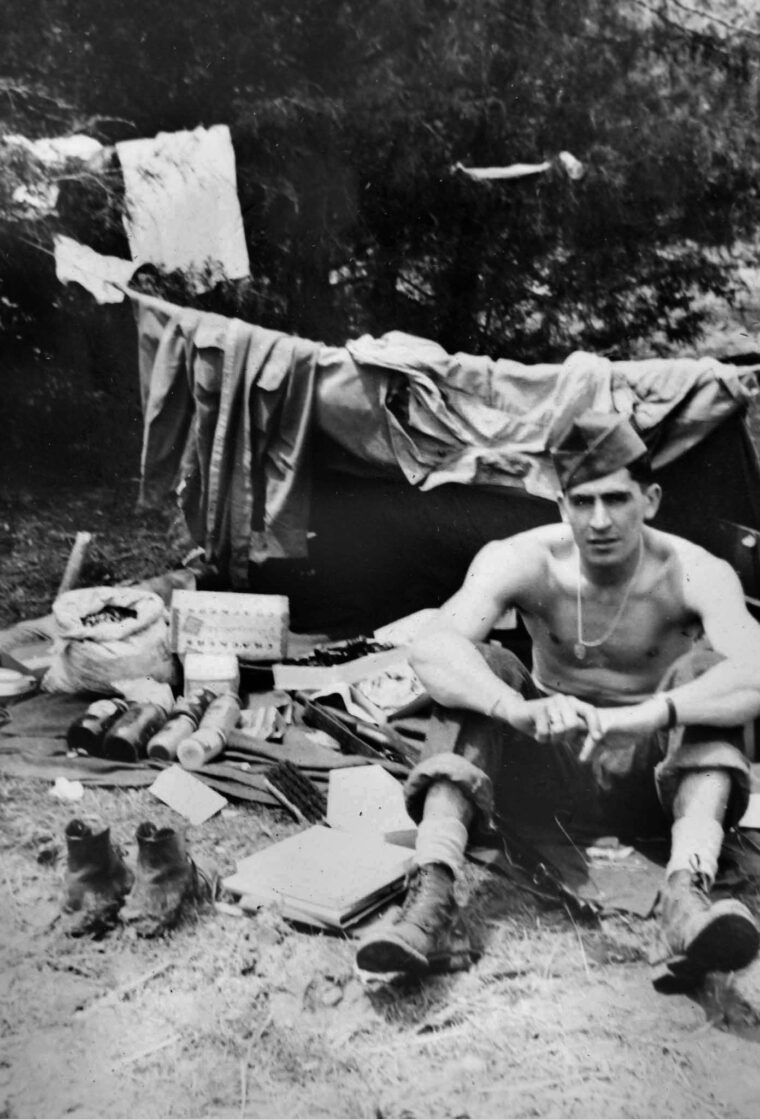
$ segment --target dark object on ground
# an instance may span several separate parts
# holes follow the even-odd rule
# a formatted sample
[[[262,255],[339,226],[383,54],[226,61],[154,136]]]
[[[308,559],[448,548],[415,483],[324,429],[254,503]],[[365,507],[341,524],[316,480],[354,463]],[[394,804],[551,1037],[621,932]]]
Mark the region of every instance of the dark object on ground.
[[[360,728],[358,719],[309,697],[303,693],[297,692],[296,697],[303,706],[303,722],[307,726],[322,730],[331,735],[338,743],[343,753],[368,757],[374,760],[383,759],[408,766],[414,765],[419,758],[419,748],[405,742],[397,732],[368,724]]]
[[[458,912],[453,886],[453,875],[447,867],[436,863],[418,867],[413,871],[404,904],[393,916],[389,923],[371,930],[359,946],[357,953],[357,966],[364,970],[383,973],[396,972],[424,972],[429,970],[433,958],[441,954]]]
[[[84,616],[81,620],[83,625],[88,626],[92,626],[110,622],[118,623],[123,621],[128,618],[132,619],[137,618],[137,611],[131,608],[117,605],[109,605],[100,610]]]
[[[116,924],[119,911],[134,879],[133,873],[125,864],[119,851],[111,845],[110,830],[75,818],[66,826],[67,862],[63,906],[64,913],[73,915],[66,930],[72,936],[94,935],[101,936]]]
[[[394,648],[391,644],[383,643],[368,637],[360,636],[336,644],[315,648],[310,654],[298,657],[288,658],[283,658],[282,663],[288,665],[311,666],[331,666],[345,664],[362,657],[376,653],[389,651]]]
[[[135,763],[146,757],[147,745],[153,736],[166,721],[168,713],[160,706],[153,703],[135,703],[130,705],[106,733],[102,743],[102,757],[115,761]]]
[[[101,752],[104,738],[107,732],[128,708],[128,701],[117,698],[99,699],[89,706],[84,714],[72,722],[67,731],[67,744],[70,749],[83,751],[97,757]]]
[[[265,778],[267,787],[288,810],[302,823],[323,823],[327,809],[327,800],[322,790],[295,765],[286,760],[266,769]]]
[[[166,723],[148,741],[146,750],[147,757],[172,762],[177,756],[179,745],[197,729],[205,711],[214,698],[214,693],[207,689],[199,689],[188,696],[179,696],[175,701]]]
[[[184,837],[169,827],[158,828],[151,822],[143,822],[137,827],[136,836],[138,850],[135,885],[123,914],[124,922],[134,927],[139,936],[148,937],[158,936],[174,927],[183,917],[211,903],[213,899],[213,886],[209,877],[201,871],[187,853]]]
[[[378,754],[390,760],[413,766],[419,761],[420,753],[419,746],[409,742],[390,725],[375,725],[339,708],[330,708],[330,712],[363,741],[375,749]]]
[[[711,903],[704,876],[698,871],[683,870],[670,875],[657,904],[663,937],[671,954],[666,962],[670,974],[683,980],[691,977],[696,983],[709,971],[727,972],[744,968],[753,960],[760,946],[760,932],[750,912],[744,904],[732,897]]]

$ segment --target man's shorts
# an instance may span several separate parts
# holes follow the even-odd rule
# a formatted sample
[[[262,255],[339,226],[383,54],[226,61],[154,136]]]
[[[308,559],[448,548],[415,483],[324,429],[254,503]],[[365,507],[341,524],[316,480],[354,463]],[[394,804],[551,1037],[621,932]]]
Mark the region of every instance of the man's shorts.
[[[750,766],[743,752],[743,729],[702,726],[678,727],[632,738],[630,745],[598,748],[590,766],[577,762],[582,743],[570,748],[539,743],[504,723],[471,711],[435,706],[419,766],[412,772],[407,784],[407,802],[413,818],[420,818],[426,790],[432,782],[442,777],[460,784],[480,810],[479,825],[506,823],[540,827],[551,821],[577,836],[602,832],[630,838],[661,834],[668,829],[679,781],[684,772],[719,768],[729,774],[732,782],[726,826],[736,824],[746,809],[750,787]],[[526,668],[514,654],[498,646],[477,646],[495,674],[529,700],[543,698]],[[709,650],[697,649],[676,660],[665,675],[658,690],[669,690],[695,679],[724,658]],[[457,756],[472,765],[456,763]]]

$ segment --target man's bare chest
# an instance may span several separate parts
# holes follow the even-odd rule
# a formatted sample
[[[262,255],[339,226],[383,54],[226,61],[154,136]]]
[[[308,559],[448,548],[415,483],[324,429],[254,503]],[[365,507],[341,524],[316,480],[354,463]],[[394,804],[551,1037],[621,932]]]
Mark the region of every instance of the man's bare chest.
[[[624,600],[622,594],[604,593],[583,596],[580,602],[575,587],[556,587],[554,593],[543,601],[539,599],[520,611],[533,642],[534,660],[561,672],[597,668],[603,672],[636,679],[639,685],[657,681],[675,659],[690,648],[699,631],[697,621],[672,586],[644,587],[632,590]]]

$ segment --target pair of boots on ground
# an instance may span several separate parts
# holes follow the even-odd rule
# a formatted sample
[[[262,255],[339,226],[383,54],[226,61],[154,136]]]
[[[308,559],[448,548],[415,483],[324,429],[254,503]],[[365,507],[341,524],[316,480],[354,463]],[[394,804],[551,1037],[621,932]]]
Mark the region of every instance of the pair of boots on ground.
[[[728,972],[744,968],[754,959],[760,947],[760,931],[749,909],[735,898],[710,901],[711,878],[703,872],[698,857],[686,860],[691,869],[681,869],[683,862],[673,867],[666,877],[655,907],[660,932],[662,976],[654,981],[665,988],[669,985],[668,975],[680,983],[696,983],[709,971]],[[442,954],[459,912],[454,891],[455,870],[463,859],[468,830],[456,820],[447,820],[432,828],[420,845],[426,821],[421,822],[418,834],[418,863],[410,877],[405,902],[391,920],[371,930],[357,948],[357,966],[371,972],[427,972],[432,958]],[[467,763],[448,757],[448,768],[457,767],[459,789],[464,789],[485,826],[491,826],[492,804],[489,790],[482,774],[464,772]],[[415,774],[421,774],[423,792],[428,782],[424,762],[411,776],[407,785],[407,806],[413,818],[420,819],[421,807],[419,799],[415,805]],[[723,832],[716,824],[716,836]]]
[[[158,828],[151,822],[142,822],[136,829],[137,856],[135,871],[125,862],[121,851],[111,843],[110,829],[97,822],[74,819],[66,826],[67,863],[64,885],[63,910],[67,917],[67,932],[73,936],[101,936],[114,927],[119,920],[133,927],[139,936],[152,937],[160,935],[175,926],[185,914],[209,904],[213,899],[213,887],[209,878],[188,855],[184,836],[168,827]]]
[[[760,948],[760,932],[748,908],[737,899],[729,898],[711,902],[709,894],[709,880],[696,868],[692,871],[677,871],[669,876],[660,894],[656,909],[665,950],[663,962],[674,979],[696,982],[709,971],[729,972],[749,966]],[[357,966],[371,972],[426,972],[432,959],[442,952],[458,914],[458,907],[454,895],[454,876],[449,867],[440,863],[418,865],[411,874],[405,902],[388,923],[371,930],[358,947]]]

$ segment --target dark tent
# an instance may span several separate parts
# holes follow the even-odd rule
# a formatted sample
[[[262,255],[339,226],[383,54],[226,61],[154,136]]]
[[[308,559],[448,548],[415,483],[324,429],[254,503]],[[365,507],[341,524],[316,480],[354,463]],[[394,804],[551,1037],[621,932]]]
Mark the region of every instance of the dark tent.
[[[143,500],[164,500],[176,487],[193,538],[204,548],[217,585],[289,595],[293,628],[315,632],[370,632],[380,624],[442,601],[458,586],[472,557],[485,542],[556,520],[555,481],[548,451],[553,430],[581,407],[623,411],[633,417],[650,449],[665,496],[656,524],[705,546],[737,567],[750,600],[760,600],[760,466],[745,420],[757,394],[755,372],[710,360],[610,362],[589,354],[573,354],[563,365],[535,365],[445,352],[433,342],[396,333],[377,339],[366,337],[336,348],[135,294],[145,428],[142,468]]]

